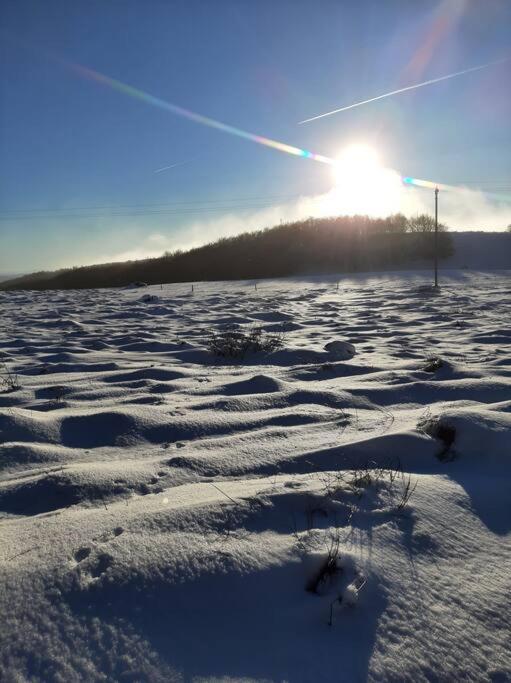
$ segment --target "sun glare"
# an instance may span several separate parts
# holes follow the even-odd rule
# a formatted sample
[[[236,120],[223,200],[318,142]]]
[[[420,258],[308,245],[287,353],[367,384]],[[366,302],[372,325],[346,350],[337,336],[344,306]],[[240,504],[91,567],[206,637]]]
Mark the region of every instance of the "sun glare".
[[[381,167],[380,161],[377,152],[372,147],[361,144],[354,144],[344,149],[339,156],[335,169],[335,174],[338,184],[344,182],[355,174],[356,175],[363,178],[366,174],[370,174]]]
[[[399,200],[401,183],[398,174],[382,165],[377,151],[368,145],[362,144],[352,144],[344,149],[337,158],[337,163],[333,166],[334,186],[325,198],[324,214],[361,214],[373,216],[387,215],[399,210]]]

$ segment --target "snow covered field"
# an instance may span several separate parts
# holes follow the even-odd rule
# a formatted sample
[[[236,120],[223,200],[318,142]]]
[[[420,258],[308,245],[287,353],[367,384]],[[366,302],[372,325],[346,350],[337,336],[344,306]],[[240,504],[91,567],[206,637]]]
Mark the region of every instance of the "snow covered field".
[[[511,680],[511,281],[508,273],[442,273],[442,288],[438,295],[423,287],[431,278],[421,273],[342,278],[337,291],[335,278],[246,283],[181,284],[126,290],[0,293],[0,363],[5,363],[0,388],[0,681],[151,681],[507,681]],[[238,325],[274,349],[233,358],[214,355],[207,347],[215,331],[217,346],[233,340],[231,325]]]

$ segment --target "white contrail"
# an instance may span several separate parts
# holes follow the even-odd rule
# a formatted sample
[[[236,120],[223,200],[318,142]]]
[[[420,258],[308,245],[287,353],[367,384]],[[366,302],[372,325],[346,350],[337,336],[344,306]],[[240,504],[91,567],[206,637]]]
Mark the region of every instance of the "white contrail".
[[[158,169],[152,173],[157,174],[170,169],[180,166],[184,164],[188,163],[188,161],[181,161],[168,166],[163,167]]]
[[[453,73],[440,77],[402,88],[356,103],[340,108],[300,121],[299,125],[306,123],[341,112],[358,107],[379,100],[398,94],[418,88],[453,78],[462,75],[477,71],[504,62],[509,61],[509,58],[504,59],[492,62]]]

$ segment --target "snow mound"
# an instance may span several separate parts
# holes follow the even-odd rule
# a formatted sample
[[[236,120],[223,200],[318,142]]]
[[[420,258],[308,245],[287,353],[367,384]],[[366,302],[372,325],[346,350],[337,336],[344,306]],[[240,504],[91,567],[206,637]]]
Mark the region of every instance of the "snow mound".
[[[255,375],[249,379],[231,383],[219,388],[218,392],[230,395],[257,394],[265,394],[278,392],[283,390],[285,386],[284,382],[280,382],[273,377],[260,374],[262,375]]]
[[[456,410],[448,409],[441,412],[438,416],[427,418],[424,423],[425,431],[443,443],[444,457],[454,457],[459,456],[472,462],[492,467],[500,465],[511,466],[511,450],[509,446],[509,438],[511,431],[511,401],[490,405],[486,408],[464,408]]]
[[[356,354],[356,350],[354,345],[348,342],[337,340],[327,343],[324,347],[326,351],[334,357],[339,360],[348,360],[352,358]]]

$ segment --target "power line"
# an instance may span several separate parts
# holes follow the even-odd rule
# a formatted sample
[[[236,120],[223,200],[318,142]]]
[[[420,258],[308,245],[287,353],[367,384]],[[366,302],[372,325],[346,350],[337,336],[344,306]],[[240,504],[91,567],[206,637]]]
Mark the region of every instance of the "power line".
[[[35,221],[40,220],[55,221],[73,219],[81,220],[99,218],[132,217],[163,216],[173,216],[225,212],[231,210],[250,210],[274,207],[274,203],[270,202],[251,205],[246,205],[222,207],[190,209],[174,211],[127,212],[87,214],[65,214],[53,216],[24,216],[0,217],[0,222],[23,221]]]
[[[165,207],[187,205],[204,205],[235,202],[249,202],[267,200],[285,199],[294,198],[301,195],[292,194],[294,195],[273,195],[245,197],[215,200],[196,200],[156,203],[132,204],[98,205],[94,205],[78,207],[67,207],[60,209],[44,209],[40,208],[28,209],[4,209],[0,213],[21,212],[51,212],[83,210],[100,210],[107,209],[140,208]]]
[[[54,216],[56,217],[46,216],[22,217],[4,218],[0,217],[0,222],[8,223],[9,222],[24,221],[28,222],[42,220],[52,221],[73,220],[86,220],[102,218],[106,219],[119,217],[122,218],[133,217],[166,216],[197,215],[212,213],[225,213],[227,208],[218,208],[214,209],[203,209],[169,212],[122,213],[108,214],[85,214]],[[274,207],[272,203],[239,207],[230,207],[236,209],[254,210]]]
[[[196,200],[159,203],[136,204],[98,205],[52,209],[5,209],[0,212],[0,222],[45,220],[92,219],[102,218],[188,215],[221,212],[236,210],[250,210],[266,208],[274,205],[276,201],[288,201],[302,197],[304,195],[270,195],[263,197],[246,197],[218,200]],[[474,180],[464,180],[452,181],[452,185],[463,186],[473,185],[500,191],[511,190],[511,180],[505,179],[504,181]]]
[[[97,206],[85,207],[69,207],[65,209],[51,210],[20,209],[14,210],[7,210],[0,214],[0,221],[60,220],[72,218],[76,219],[105,218],[135,216],[168,215],[185,215],[197,213],[221,212],[236,210],[246,210],[264,208],[274,205],[276,201],[287,201],[298,198],[303,195],[281,195],[262,199],[252,198],[232,200],[215,200],[200,202],[179,202],[163,204]],[[133,208],[133,211],[123,210]]]
[[[450,184],[461,186],[466,185],[472,185],[490,187],[503,187],[507,188],[511,187],[511,180],[507,180],[501,181],[494,181],[472,180],[459,180],[451,182]]]

